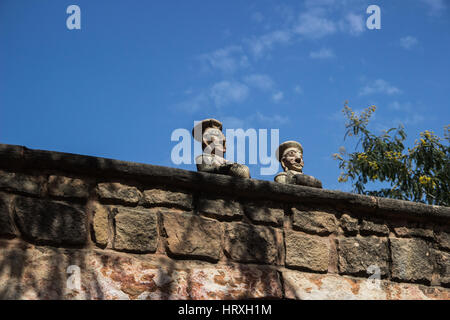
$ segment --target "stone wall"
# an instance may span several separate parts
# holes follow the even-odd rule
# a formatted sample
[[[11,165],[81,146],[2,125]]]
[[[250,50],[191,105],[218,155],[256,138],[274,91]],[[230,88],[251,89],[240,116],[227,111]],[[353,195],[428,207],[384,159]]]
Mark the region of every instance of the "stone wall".
[[[0,299],[227,299],[250,298],[301,299],[450,299],[450,208],[414,203],[256,180],[249,180],[115,160],[29,149],[20,146],[0,145]],[[72,270],[80,270],[81,287],[74,285],[77,273]],[[371,280],[378,272],[381,281]]]

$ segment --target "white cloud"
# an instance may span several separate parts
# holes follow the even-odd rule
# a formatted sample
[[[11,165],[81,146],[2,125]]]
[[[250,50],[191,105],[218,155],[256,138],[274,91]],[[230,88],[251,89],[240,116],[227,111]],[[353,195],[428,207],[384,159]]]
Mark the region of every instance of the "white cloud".
[[[408,112],[412,110],[410,102],[403,103],[397,102],[399,101],[396,101],[389,103],[388,106],[389,109],[397,111],[406,111]]]
[[[227,129],[233,129],[244,128],[246,121],[241,118],[239,118],[231,116],[227,116],[223,118],[222,119],[222,123],[225,124]]]
[[[274,82],[271,78],[270,76],[263,74],[254,74],[247,76],[244,78],[244,82],[250,86],[253,87],[257,88],[261,90],[268,90],[273,88],[274,86]]]
[[[313,10],[300,14],[298,24],[294,28],[295,33],[296,33],[307,38],[316,39],[324,37],[332,34],[336,32],[336,24],[332,21],[325,17],[323,15],[321,10]]]
[[[305,0],[305,3],[304,3],[306,7],[314,7],[329,6],[334,4],[336,0]]]
[[[350,13],[345,16],[345,18],[340,21],[340,26],[342,31],[347,32],[348,32],[352,35],[356,35],[355,36],[359,35],[365,31],[365,23],[364,19],[362,15],[358,15],[353,13]]]
[[[367,95],[377,93],[392,95],[401,93],[401,90],[394,86],[390,84],[386,81],[382,79],[377,79],[379,80],[375,80],[372,84],[367,85],[361,89],[359,95]]]
[[[418,44],[418,40],[415,37],[411,36],[407,36],[400,39],[400,44],[403,48],[407,49],[411,49],[413,47]]]
[[[335,56],[334,52],[330,49],[326,48],[323,48],[318,51],[314,51],[310,52],[310,58],[317,59],[327,59],[334,58]]]
[[[421,0],[421,1],[429,6],[429,14],[434,15],[438,15],[447,8],[446,3],[445,5],[444,0]]]
[[[303,94],[303,89],[300,85],[296,85],[294,88],[294,92],[297,94]]]
[[[180,110],[187,113],[193,113],[208,107],[210,106],[210,101],[208,97],[205,93],[200,93],[191,98],[184,102],[177,104],[175,107]]]
[[[262,124],[270,127],[274,127],[284,125],[290,122],[290,117],[277,114],[270,115],[266,115],[259,112],[244,117],[226,116],[222,117],[223,122],[225,129],[233,129],[244,128],[242,129],[251,128],[256,128]]]
[[[410,115],[401,119],[398,119],[394,122],[399,123],[401,123],[405,125],[416,125],[423,122],[425,119],[425,117],[420,114],[415,113],[415,114]]]
[[[242,40],[243,46],[239,45],[230,46],[201,56],[202,60],[209,69],[218,69],[225,73],[231,74],[240,68],[249,66],[249,58],[246,56],[251,54],[255,58],[260,58],[264,56],[268,56],[267,53],[280,45],[289,45],[297,41],[307,39],[319,39],[339,32],[354,35],[359,35],[365,31],[365,18],[364,14],[359,14],[359,8],[364,11],[362,0],[307,0],[303,5],[304,10],[299,15],[295,16],[295,11],[292,7],[284,5],[279,5],[275,7],[274,12],[278,14],[281,21],[278,28],[272,28],[270,24],[266,24],[265,28],[270,31],[260,35],[247,37]],[[261,12],[255,10],[250,17],[253,21],[260,22],[267,20]]]
[[[415,125],[420,123],[424,121],[425,117],[421,114],[415,112],[412,106],[413,106],[411,102],[405,102],[401,103],[397,101],[394,101],[388,104],[388,108],[395,111],[403,113],[403,117],[400,119],[395,119],[393,122],[392,126],[399,124],[397,123],[402,123],[405,125]],[[427,118],[430,119],[429,115]]]
[[[246,41],[249,45],[250,49],[254,55],[254,56],[259,57],[263,55],[266,50],[272,49],[274,45],[279,44],[286,44],[290,42],[292,37],[291,33],[287,30],[276,30],[258,37]]]
[[[214,84],[211,88],[210,92],[210,96],[213,100],[216,106],[220,107],[232,103],[237,103],[242,102],[247,99],[248,95],[249,95],[249,91],[248,87],[244,84],[238,82],[222,81],[221,82]]]
[[[234,73],[238,68],[242,67],[246,67],[249,65],[247,56],[243,52],[242,46],[229,46],[210,53],[200,55],[199,58],[204,64],[206,68],[211,69],[217,69],[225,73]]]
[[[272,100],[276,103],[280,102],[284,97],[284,93],[280,91],[275,92],[272,96]]]
[[[266,116],[258,112],[257,112],[255,116],[258,121],[264,123],[272,125],[281,125],[285,124],[289,122],[289,117],[285,116],[277,115]]]

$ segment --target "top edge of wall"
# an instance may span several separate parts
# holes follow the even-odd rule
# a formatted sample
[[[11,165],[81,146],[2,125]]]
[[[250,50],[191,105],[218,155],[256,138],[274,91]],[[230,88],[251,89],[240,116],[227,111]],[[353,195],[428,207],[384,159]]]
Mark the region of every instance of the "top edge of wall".
[[[275,182],[252,179],[243,179],[223,175],[189,171],[180,169],[97,157],[51,151],[30,149],[23,146],[0,144],[0,168],[14,170],[53,170],[104,178],[118,178],[137,181],[196,191],[221,194],[257,200],[268,200],[292,203],[314,203],[323,205],[348,207],[376,215],[400,216],[404,218],[415,218],[450,222],[450,207],[428,205],[421,203],[362,195],[334,190],[312,188],[303,186],[279,184]]]

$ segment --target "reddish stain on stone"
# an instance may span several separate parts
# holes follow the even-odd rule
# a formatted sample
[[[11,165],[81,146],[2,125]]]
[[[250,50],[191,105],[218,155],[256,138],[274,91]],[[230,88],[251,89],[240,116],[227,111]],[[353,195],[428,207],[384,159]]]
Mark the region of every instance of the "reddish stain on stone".
[[[382,286],[383,290],[386,294],[386,300],[392,300],[391,293],[390,289],[388,285],[384,285],[384,283]]]
[[[219,275],[215,275],[214,278],[214,282],[220,285],[224,286],[228,283],[227,282],[225,279],[225,273],[221,271],[220,270]]]
[[[360,284],[356,281],[352,279],[348,278],[344,278],[351,286],[352,287],[351,290],[353,294],[357,295],[359,293],[360,289]]]
[[[318,288],[320,291],[322,284],[322,276],[314,275],[312,277],[311,275],[310,281],[315,284]]]
[[[149,282],[154,280],[152,279],[156,276],[153,274],[145,274],[147,275],[143,275],[141,279],[143,280],[141,281],[144,281]]]

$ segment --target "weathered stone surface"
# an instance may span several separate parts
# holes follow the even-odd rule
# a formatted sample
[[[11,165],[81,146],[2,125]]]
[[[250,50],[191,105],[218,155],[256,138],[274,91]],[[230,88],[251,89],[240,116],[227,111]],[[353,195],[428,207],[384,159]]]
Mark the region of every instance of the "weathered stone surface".
[[[48,180],[48,193],[53,196],[61,197],[82,198],[87,198],[89,195],[88,184],[80,179],[72,178],[63,176],[59,176],[51,175]]]
[[[8,190],[30,194],[35,195],[40,195],[40,178],[36,176],[29,175],[20,173],[0,171],[0,188]]]
[[[97,187],[97,194],[101,200],[115,200],[122,203],[133,205],[137,204],[141,198],[141,194],[139,190],[135,187],[127,186],[120,183],[99,183]]]
[[[433,299],[442,300],[446,300],[450,299],[450,290],[438,287],[427,287],[415,284],[402,284],[384,280],[378,280],[360,279],[328,274],[311,274],[295,271],[282,271],[285,295],[288,299],[311,300],[429,300]]]
[[[283,221],[284,213],[284,209],[272,203],[268,202],[263,202],[259,203],[249,203],[244,206],[246,214],[250,219],[252,221],[256,223],[260,223],[269,224],[276,226],[282,225]]]
[[[387,275],[389,256],[387,239],[375,237],[356,237],[354,238],[344,238],[338,240],[339,256],[339,268],[340,272],[345,274],[366,275],[370,275],[379,270],[381,276]]]
[[[344,232],[351,234],[355,234],[358,232],[359,228],[358,223],[358,219],[350,216],[351,215],[345,214],[343,214],[340,219],[340,224]]]
[[[280,241],[282,237],[281,231],[270,227],[257,226],[241,223],[232,223],[226,224],[225,233],[225,250],[230,258],[235,261],[247,263],[253,263],[276,264],[278,260],[281,248]]]
[[[195,215],[168,211],[162,211],[162,217],[163,225],[167,238],[167,248],[170,253],[175,256],[187,257],[204,259],[216,261],[220,258],[221,250],[221,241],[223,230],[220,222],[210,219],[203,218]]]
[[[19,160],[22,164],[32,167],[37,170],[49,168],[67,170],[69,167],[71,171],[86,174],[95,174],[101,176],[112,175],[129,179],[150,180],[155,183],[165,184],[176,187],[183,186],[195,186],[196,190],[207,192],[219,192],[232,187],[234,194],[240,196],[247,195],[251,196],[256,194],[269,200],[279,201],[281,199],[294,202],[309,201],[332,204],[333,206],[337,204],[377,215],[394,214],[400,216],[406,216],[444,222],[450,218],[450,207],[434,206],[392,199],[385,199],[332,190],[321,189],[292,185],[286,185],[268,181],[241,179],[224,175],[210,174],[203,172],[195,172],[173,168],[150,165],[96,157],[30,149],[19,146],[0,145],[0,162],[6,163]]]
[[[239,299],[282,298],[281,284],[276,270],[262,266],[228,265],[215,265],[185,261],[179,262],[171,260],[164,256],[148,255],[143,258],[138,256],[100,250],[66,250],[62,249],[19,245],[6,245],[0,241],[0,260],[4,267],[0,269],[0,299],[95,299],[110,300],[147,299],[156,300],[165,299],[178,300]],[[81,285],[79,289],[67,287],[67,281],[71,275],[66,269],[72,264],[80,268]]]
[[[193,198],[191,194],[180,192],[175,192],[166,190],[156,189],[152,189],[150,190],[145,190],[143,199],[144,205],[157,206],[155,205],[162,206],[172,206],[184,208],[190,210],[192,209]]]
[[[214,221],[221,226],[234,225],[228,221],[239,220],[243,223],[275,226],[280,227],[279,219],[271,214],[266,215],[258,213],[253,214],[246,211],[244,216],[229,211],[224,216],[223,211],[209,213],[198,210],[196,199],[194,199],[194,209],[186,203],[173,203],[178,200],[164,194],[159,195],[151,199],[146,204],[145,197],[138,194],[138,201],[127,202],[118,198],[100,198],[99,211],[106,210],[100,213],[91,206],[97,201],[93,198],[88,201],[86,209],[81,206],[79,200],[71,199],[77,197],[64,194],[79,191],[75,190],[58,193],[59,198],[66,197],[77,204],[73,205],[65,202],[45,200],[38,200],[47,203],[57,203],[64,207],[48,210],[47,205],[44,210],[34,203],[39,196],[55,195],[58,191],[51,191],[51,183],[47,183],[45,180],[49,173],[54,174],[62,172],[72,179],[80,179],[86,181],[94,181],[94,179],[106,179],[110,182],[120,182],[132,186],[148,188],[158,186],[162,188],[207,197],[220,197],[224,201],[221,205],[226,207],[231,199],[240,201],[241,205],[246,205],[248,201],[256,201],[267,202],[267,205],[261,205],[260,208],[274,209],[275,205],[281,207],[291,205],[302,211],[318,211],[326,215],[335,212],[340,219],[339,223],[330,223],[336,225],[335,232],[328,221],[307,221],[307,223],[295,223],[294,215],[286,217],[285,222],[286,230],[291,229],[291,222],[294,222],[293,228],[297,232],[317,239],[317,234],[327,236],[332,233],[327,240],[330,245],[329,252],[328,272],[341,279],[346,279],[350,277],[337,274],[339,264],[339,241],[335,238],[369,234],[386,237],[387,232],[378,225],[389,226],[390,236],[400,238],[392,241],[406,240],[414,242],[407,242],[407,248],[392,249],[392,254],[382,261],[391,264],[391,269],[386,273],[391,281],[416,282],[415,284],[403,284],[391,287],[391,292],[385,292],[388,299],[390,294],[394,297],[410,297],[414,291],[413,298],[443,297],[441,289],[435,286],[448,287],[448,257],[450,250],[448,222],[450,217],[450,208],[443,207],[412,204],[408,202],[403,202],[373,198],[341,192],[308,188],[292,185],[283,185],[265,181],[260,181],[249,179],[237,179],[227,176],[193,172],[188,171],[99,158],[31,150],[23,148],[14,157],[9,155],[0,144],[0,167],[6,170],[16,170],[21,173],[6,173],[12,178],[5,183],[4,177],[0,176],[3,185],[0,184],[0,199],[2,192],[12,200],[18,197],[22,198],[31,193],[33,197],[33,206],[29,205],[26,214],[21,213],[28,219],[43,221],[49,225],[42,228],[44,236],[39,239],[35,239],[30,235],[36,228],[19,217],[18,211],[24,211],[23,208],[14,209],[15,199],[10,206],[12,216],[5,214],[4,206],[0,200],[0,235],[3,229],[10,229],[16,223],[22,232],[22,239],[0,236],[10,242],[19,243],[30,242],[35,244],[50,245],[49,247],[39,247],[35,252],[43,255],[30,265],[30,269],[23,274],[27,283],[32,283],[23,296],[40,298],[49,296],[74,298],[77,294],[71,293],[64,296],[65,281],[67,280],[67,264],[80,266],[84,277],[90,278],[88,282],[84,282],[80,292],[88,298],[102,298],[101,288],[106,288],[108,297],[115,298],[137,298],[170,297],[191,298],[201,289],[208,297],[227,298],[246,296],[239,290],[235,291],[241,282],[251,289],[247,291],[260,290],[257,294],[248,297],[265,298],[267,292],[278,292],[271,289],[265,289],[266,283],[260,285],[260,278],[270,277],[275,274],[274,279],[276,279],[276,270],[282,272],[286,270],[283,266],[265,266],[260,275],[252,278],[252,275],[259,272],[252,269],[243,281],[241,271],[250,266],[245,262],[239,265],[235,265],[226,259],[233,260],[228,239],[228,234],[223,233],[219,253],[227,244],[226,257],[222,255],[217,263],[217,258],[208,258],[183,254],[166,256],[162,249],[167,248],[164,231],[155,253],[149,251],[128,250],[132,252],[144,253],[151,252],[153,253],[140,255],[108,250],[99,250],[93,245],[85,246],[86,250],[71,250],[70,254],[55,247],[78,246],[85,245],[86,243],[55,242],[52,231],[59,224],[58,219],[47,218],[52,215],[66,215],[64,206],[72,207],[82,212],[86,227],[86,241],[88,237],[88,231],[92,231],[93,239],[99,247],[114,248],[114,226],[113,213],[109,212],[109,231],[108,227],[108,207],[124,206],[124,202],[130,206],[163,207],[175,207],[170,210],[180,214],[182,210],[176,209],[193,210],[199,216],[213,217],[223,222]],[[22,276],[21,269],[28,270],[27,259],[34,255],[31,251],[20,248],[15,254],[0,259],[0,296],[14,296],[13,292],[20,290],[12,278]],[[94,252],[105,252],[117,254],[111,260],[111,264],[105,269],[106,261],[100,261],[98,270],[99,282],[91,281],[93,276],[88,274],[89,269],[85,263]],[[156,261],[149,269],[147,259],[160,258],[167,262],[166,274],[170,278],[169,282],[159,281],[160,286],[154,286],[152,282],[146,278],[140,278],[141,273],[155,279],[164,271],[158,269],[161,263]],[[336,281],[328,287],[324,286],[329,291],[339,292],[343,288],[347,288],[364,293],[364,285],[358,287],[353,278],[349,283],[349,287]],[[15,181],[21,175],[28,179],[28,175],[37,183],[31,188]],[[277,260],[274,264],[283,264],[286,260],[284,246],[277,247]],[[224,263],[232,265],[235,269],[224,271],[225,274],[217,273],[210,274],[204,270],[209,267],[213,271],[221,269]],[[422,238],[430,242],[424,242],[430,251],[423,254],[415,252],[420,251],[421,245],[416,244],[417,238]],[[46,266],[47,256],[49,261],[54,261],[61,265],[60,273],[56,271],[55,266]],[[363,271],[350,271],[346,273],[362,277],[367,278]],[[227,289],[218,293],[214,290],[222,282]],[[144,269],[131,267],[126,270],[125,265],[139,263]],[[240,242],[245,247],[249,242],[242,234]],[[324,292],[314,287],[306,287],[305,290],[309,293],[313,293],[315,289]],[[350,256],[355,257],[359,254],[366,254],[368,250],[362,250]],[[418,265],[408,266],[410,256],[414,256],[413,262]],[[34,274],[42,274],[46,273],[44,278],[32,278]],[[63,180],[57,190],[67,188]],[[305,267],[298,266],[289,269],[307,270]],[[279,236],[283,232],[275,232],[276,243]],[[367,264],[365,260],[357,258],[358,263]],[[0,246],[0,256],[7,253]],[[376,225],[370,226],[366,225],[369,220]],[[12,159],[21,160],[20,164],[14,163]],[[24,225],[30,229],[26,232],[23,231]],[[55,178],[50,178],[49,182],[57,182]],[[201,259],[208,260],[208,263],[201,263]],[[136,270],[136,274],[130,275],[131,270]],[[347,212],[351,220],[342,214]],[[73,241],[74,237],[67,235],[68,239]],[[201,271],[195,271],[198,266],[201,266]],[[78,224],[71,222],[67,224],[71,226]],[[82,195],[79,199],[85,199],[86,195]],[[361,222],[359,227],[355,217]],[[192,279],[192,275],[197,275],[197,279]],[[416,294],[420,289],[423,295]],[[70,185],[72,182],[66,180],[66,184]],[[258,261],[249,263],[267,263]],[[195,263],[196,267],[191,267],[191,263]],[[157,228],[157,233],[164,229]],[[61,283],[59,287],[52,284]],[[14,195],[6,195],[6,193],[14,193]],[[89,222],[92,229],[88,230]],[[321,272],[326,272],[314,270],[314,273]],[[64,228],[63,234],[68,233]],[[366,220],[363,227],[362,220]],[[154,268],[154,272],[147,271]],[[234,276],[236,270],[240,272]],[[423,284],[430,284],[430,286],[423,286]],[[377,297],[378,292],[372,294]],[[421,259],[427,260],[424,264]],[[173,260],[169,259],[174,257],[178,258]],[[45,211],[45,215],[39,212]],[[210,286],[214,289],[209,291]],[[151,209],[156,211],[161,209]],[[162,227],[162,223],[157,226]],[[395,231],[395,236],[391,233]],[[358,293],[357,298],[361,297]]]
[[[21,197],[19,196],[14,199],[15,215],[19,230],[27,238],[33,241],[50,243],[51,244],[63,244],[80,245],[85,243],[87,239],[87,218],[85,212],[72,205],[61,202]]]
[[[62,299],[67,297],[64,292],[67,287],[67,268],[71,265],[76,265],[83,269],[82,261],[83,257],[80,251],[73,250],[74,255],[70,259],[67,255],[65,249],[46,247],[37,247],[21,242],[0,240],[0,259],[2,267],[0,269],[0,300],[6,299],[11,300],[22,299],[26,300],[33,299]]]
[[[378,211],[381,215],[386,213],[391,215],[393,214],[405,217],[412,218],[410,217],[424,218],[428,220],[435,219],[435,221],[439,219],[448,220],[450,217],[450,207],[438,206],[432,205],[428,205],[421,203],[416,202],[377,197]]]
[[[198,211],[204,214],[215,218],[227,220],[240,219],[243,214],[243,209],[241,204],[233,200],[216,198],[217,199],[209,198],[200,198],[198,205]]]
[[[329,234],[337,231],[337,221],[336,217],[332,214],[327,213],[319,211],[306,211],[300,210],[296,208],[292,208],[293,214],[293,227],[296,229],[307,232],[311,232],[323,235]]]
[[[18,235],[18,232],[15,227],[13,221],[12,216],[13,216],[12,212],[11,203],[11,196],[6,194],[1,194],[0,192],[0,235],[7,236],[14,236]]]
[[[401,281],[413,282],[416,281],[430,281],[433,273],[433,265],[431,251],[429,246],[425,241],[418,239],[399,239],[393,238],[389,240],[391,241],[392,264],[392,277]]]
[[[109,230],[109,221],[108,217],[109,213],[108,207],[101,205],[97,203],[93,203],[93,222],[94,240],[98,245],[102,246],[106,246],[108,243],[110,231]]]
[[[433,230],[431,229],[415,228],[399,227],[395,227],[394,230],[395,234],[399,237],[419,237],[433,239],[434,237]]]
[[[450,255],[449,253],[435,250],[434,253],[434,257],[435,255],[437,263],[440,279],[439,278],[441,285],[449,287],[450,285]]]
[[[330,256],[330,246],[329,239],[288,230],[287,229],[285,238],[286,250],[286,266],[300,268],[320,272],[326,272],[328,268]]]
[[[376,222],[368,220],[363,220],[361,225],[360,228],[360,233],[363,235],[389,235],[389,228],[385,225],[378,221]]]
[[[123,251],[138,252],[155,252],[157,247],[158,240],[157,221],[157,213],[155,210],[143,209],[133,209],[122,207],[114,207],[114,212],[115,230],[114,249]]]
[[[445,232],[438,232],[436,235],[436,239],[440,247],[446,249],[450,250],[450,234]]]
[[[19,167],[22,165],[23,161],[23,157],[24,147],[15,145],[0,144],[0,165],[2,166],[9,167],[13,166],[14,167]]]

